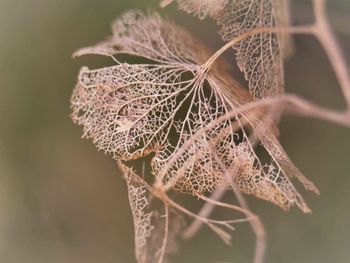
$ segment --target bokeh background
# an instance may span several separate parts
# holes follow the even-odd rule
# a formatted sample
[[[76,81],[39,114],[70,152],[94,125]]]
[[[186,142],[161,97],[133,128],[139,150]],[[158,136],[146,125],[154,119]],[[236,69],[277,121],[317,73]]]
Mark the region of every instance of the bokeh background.
[[[96,57],[73,60],[70,55],[78,48],[98,42],[110,34],[109,26],[112,20],[124,11],[131,8],[158,8],[156,0],[0,0],[0,263],[125,263],[134,262],[132,220],[128,204],[126,188],[114,161],[109,157],[97,151],[90,141],[80,139],[83,129],[72,124],[70,117],[69,101],[79,68],[83,65],[101,65],[107,61]],[[265,223],[268,234],[268,249],[266,261],[270,263],[350,262],[350,130],[317,120],[286,116],[281,120],[281,142],[295,163],[320,188],[321,196],[303,193],[313,211],[312,215],[304,215],[296,209],[286,213],[265,202],[249,197],[250,205]],[[341,109],[344,105],[339,88],[326,56],[313,37],[297,36],[295,40],[296,54],[286,65],[286,76],[287,90],[324,105]],[[252,262],[254,238],[248,226],[243,224],[237,227],[231,247],[227,247],[206,228],[192,240],[182,243],[180,252],[174,257],[172,262],[231,262],[244,263]],[[188,29],[214,51],[223,44],[215,33],[216,27],[211,21],[199,21],[177,10],[174,6],[160,11]],[[345,55],[350,62],[350,2],[346,0],[330,0],[329,13]],[[297,24],[313,20],[309,1],[294,1],[294,17]],[[241,78],[240,73],[236,72],[237,78]],[[232,59],[232,54],[228,54],[228,59]]]

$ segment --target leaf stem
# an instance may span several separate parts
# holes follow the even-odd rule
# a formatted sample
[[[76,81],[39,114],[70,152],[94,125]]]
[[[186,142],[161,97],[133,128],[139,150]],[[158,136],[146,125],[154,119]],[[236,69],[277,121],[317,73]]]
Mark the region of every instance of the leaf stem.
[[[300,34],[312,34],[314,31],[314,26],[310,25],[312,26],[299,26],[291,27],[279,28],[275,27],[269,28],[256,28],[246,32],[234,38],[218,50],[208,59],[206,63],[203,64],[203,68],[205,68],[207,72],[216,60],[219,57],[226,51],[233,46],[242,41],[254,35],[261,33],[279,33]]]
[[[345,57],[342,53],[340,46],[332,30],[327,17],[326,12],[326,0],[313,0],[314,7],[315,23],[314,30],[314,34],[318,39],[326,53],[332,66],[341,88],[343,94],[347,104],[348,109],[350,112],[350,76],[348,70],[348,66],[344,58]]]
[[[189,227],[185,229],[182,235],[183,239],[189,239],[193,237],[201,228],[203,224],[203,222],[197,219],[195,219]],[[201,209],[198,214],[201,217],[205,217],[205,218],[209,217],[215,208],[215,205],[214,205],[210,203],[205,203],[205,204]],[[210,198],[214,200],[219,200],[223,197],[226,192],[226,187],[219,186],[212,194]]]

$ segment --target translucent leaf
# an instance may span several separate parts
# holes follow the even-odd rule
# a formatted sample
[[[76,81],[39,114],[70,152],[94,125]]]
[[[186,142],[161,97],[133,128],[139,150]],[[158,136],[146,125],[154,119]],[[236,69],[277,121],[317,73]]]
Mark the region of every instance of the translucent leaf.
[[[150,12],[147,16],[140,11],[136,10],[123,14],[120,18],[116,19],[112,25],[113,36],[105,41],[98,44],[92,47],[83,48],[75,52],[74,56],[79,56],[87,54],[100,54],[107,55],[126,54],[138,56],[149,59],[155,62],[192,67],[200,63],[204,63],[208,57],[207,51],[203,48],[196,48],[199,44],[185,31],[169,22],[165,23],[157,13]],[[197,52],[191,52],[193,49],[197,49]]]
[[[221,62],[217,63],[208,71],[201,66],[210,56],[205,48],[187,33],[153,13],[146,15],[137,11],[127,13],[114,23],[112,38],[93,47],[80,50],[79,55],[93,53],[104,54],[112,57],[118,65],[94,70],[82,69],[72,97],[72,117],[75,122],[84,126],[84,135],[93,139],[98,148],[112,154],[119,160],[135,159],[153,153],[152,167],[154,176],[165,186],[193,194],[210,192],[223,183],[230,184],[232,180],[241,191],[269,201],[286,209],[295,204],[307,213],[308,208],[290,180],[294,176],[301,180],[307,189],[316,191],[315,187],[301,175],[289,159],[269,128],[262,123],[263,115],[256,111],[240,113],[241,106],[252,100],[249,94],[234,81],[225,71]],[[249,134],[254,134],[262,144],[268,158],[262,159],[254,150]],[[141,59],[142,63],[121,63],[117,57],[122,53]],[[204,132],[199,132],[221,117],[234,111],[234,117],[217,123],[210,129]],[[200,135],[179,155],[180,150],[196,134]],[[227,178],[221,163],[231,172],[232,178]],[[168,171],[164,177],[161,172],[166,166]],[[176,160],[170,164],[172,157]]]
[[[164,202],[159,206],[153,204],[157,198],[152,193],[150,188],[146,186],[146,184],[133,170],[120,162],[119,161],[119,166],[122,171],[127,184],[130,207],[132,212],[135,235],[135,254],[138,263],[159,262],[165,262],[168,255],[174,253],[177,249],[177,238],[183,226],[183,222],[177,213],[171,210],[171,217],[167,208],[164,212]]]
[[[221,28],[220,33],[224,41],[228,42],[238,36],[253,29],[258,28],[284,27],[289,25],[289,0],[234,0],[220,1],[210,0],[206,1],[186,0],[178,0],[179,8],[202,18],[209,16],[216,20],[216,21]],[[232,46],[236,53],[236,58],[239,67],[244,73],[245,77],[248,82],[250,91],[254,98],[261,98],[273,96],[282,93],[284,89],[283,76],[283,58],[288,57],[292,51],[290,37],[285,34],[267,33],[258,33]]]
[[[152,250],[152,246],[148,243],[152,236],[155,229],[151,222],[154,215],[153,211],[150,210],[148,198],[149,194],[146,187],[140,183],[137,179],[137,175],[129,168],[124,165],[120,164],[122,170],[128,187],[128,196],[133,218],[135,235],[135,252],[136,258],[139,263],[144,262],[158,262],[159,255],[153,254],[149,254],[147,250]],[[161,238],[159,243],[160,245],[162,240]],[[159,246],[157,243],[157,249]]]
[[[236,56],[239,67],[244,72],[245,76],[249,83],[249,88],[254,97],[259,98],[272,96],[283,92],[283,70],[281,50],[285,49],[281,46],[286,44],[284,38],[275,33],[259,33],[233,46],[236,52]],[[235,1],[229,1],[228,5],[220,12],[216,19],[221,28],[220,33],[224,40],[228,41],[252,29],[265,27],[267,28],[283,26],[283,18],[288,17],[280,15],[283,9],[282,5],[287,1],[273,0],[239,0]]]
[[[194,15],[200,17],[198,18],[203,19],[209,16],[214,16],[218,14],[228,1],[229,0],[177,0],[180,9],[184,11],[189,13],[193,13]],[[161,2],[161,7],[164,7],[168,5],[175,0],[165,0]]]

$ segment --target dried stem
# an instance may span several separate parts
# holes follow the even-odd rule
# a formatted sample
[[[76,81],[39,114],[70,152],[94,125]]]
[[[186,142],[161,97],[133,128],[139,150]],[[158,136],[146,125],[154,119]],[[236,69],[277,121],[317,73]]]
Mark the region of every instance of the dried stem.
[[[264,262],[264,258],[266,249],[266,233],[265,228],[262,222],[258,216],[257,216],[250,220],[249,223],[255,235],[256,239],[255,248],[254,263],[260,263]],[[250,211],[251,211],[244,197],[240,191],[235,187],[234,186],[233,190],[236,197],[238,201],[241,206],[242,207]]]
[[[166,195],[167,194],[160,189],[158,190],[153,190],[156,196],[169,205],[179,211],[205,224],[215,232],[228,244],[229,239],[229,235],[221,228],[215,225],[223,226],[231,230],[235,230],[231,225],[231,224],[253,220],[256,216],[248,210],[234,205],[230,205],[229,209],[243,213],[247,217],[243,219],[225,220],[214,220],[207,217],[203,217],[192,212],[177,203]]]
[[[246,222],[254,219],[255,215],[248,210],[238,206],[232,205],[231,204],[229,208],[235,211],[237,211],[245,215],[247,218],[228,220],[217,220],[211,219],[207,217],[203,217],[194,213],[177,203],[173,199],[169,198],[165,191],[161,188],[156,188],[149,185],[144,179],[139,176],[135,174],[134,179],[138,182],[142,184],[153,196],[161,200],[165,207],[165,236],[163,240],[162,245],[161,253],[159,263],[161,263],[164,256],[166,243],[167,241],[169,225],[169,206],[170,206],[179,211],[205,224],[215,232],[226,242],[229,236],[221,227],[225,227],[230,230],[234,230],[231,224],[237,223]]]
[[[190,226],[183,232],[182,237],[185,239],[189,239],[193,237],[201,228],[203,224],[202,222],[198,220],[194,220]],[[209,217],[215,208],[215,206],[209,203],[205,203],[205,204],[201,209],[198,214],[199,216],[204,217]],[[214,200],[219,200],[223,197],[226,192],[226,187],[220,186],[211,194],[210,198]]]
[[[209,70],[212,65],[222,54],[233,46],[242,41],[254,35],[261,33],[276,33],[297,34],[310,34],[314,32],[314,27],[312,26],[294,26],[296,27],[291,27],[279,28],[275,27],[267,28],[256,28],[246,32],[234,38],[230,41],[228,42],[211,56],[208,60],[203,66],[204,70]]]
[[[266,251],[266,246],[265,229],[260,219],[256,215],[249,222],[254,233],[256,237],[256,242],[254,259],[254,263],[262,263],[264,259],[265,249]],[[236,197],[241,207],[253,214],[248,205],[243,195],[236,186],[234,182],[234,178],[240,169],[239,164],[234,165],[233,169],[234,170],[230,172],[225,166],[215,152],[214,153],[215,158],[224,172],[225,176],[235,194]]]
[[[249,222],[255,222],[253,225],[253,229],[255,233],[257,238],[256,251],[254,262],[257,263],[262,263],[263,261],[264,254],[265,248],[265,234],[264,227],[261,222],[259,218],[255,215],[254,216]],[[202,195],[198,196],[205,201],[214,205],[232,209],[232,205],[215,200],[206,197]],[[243,197],[241,196],[243,199],[240,201],[245,202]]]
[[[313,0],[315,17],[315,23],[313,32],[320,42],[327,55],[332,66],[339,83],[345,99],[347,104],[348,109],[350,112],[350,77],[347,64],[342,53],[341,49],[331,28],[326,14],[326,0]]]
[[[159,258],[158,263],[162,263],[165,255],[167,242],[168,238],[169,226],[169,208],[167,203],[163,202],[165,210],[165,213],[164,217],[165,217],[164,236],[160,252],[161,254]]]

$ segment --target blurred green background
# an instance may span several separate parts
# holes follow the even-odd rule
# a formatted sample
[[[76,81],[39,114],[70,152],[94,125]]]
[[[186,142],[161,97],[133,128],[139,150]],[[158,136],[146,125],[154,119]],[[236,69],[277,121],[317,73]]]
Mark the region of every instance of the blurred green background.
[[[83,65],[99,65],[106,62],[97,58],[71,59],[71,55],[76,49],[98,42],[110,34],[109,26],[112,20],[127,9],[151,7],[158,10],[157,1],[122,0],[0,0],[0,263],[7,263],[81,263],[134,263],[132,219],[128,205],[126,187],[114,162],[111,158],[96,150],[90,141],[80,139],[83,129],[72,124],[70,117],[69,101],[79,68]],[[273,263],[282,262],[289,263],[330,262],[345,263],[350,261],[350,130],[320,121],[287,116],[281,121],[281,142],[295,163],[320,188],[321,196],[303,193],[313,211],[313,215],[304,215],[295,209],[288,213],[258,199],[248,198],[253,210],[261,216],[266,225],[268,234],[268,249],[266,262]],[[299,36],[295,38],[297,54],[286,64],[287,91],[335,108],[342,108],[344,104],[335,78],[324,53],[313,37]],[[252,262],[254,238],[247,224],[238,225],[234,234],[232,247],[227,247],[206,228],[192,240],[182,243],[180,252],[174,257],[172,262],[230,262],[245,263]],[[201,22],[177,10],[173,6],[161,11],[185,27],[214,50],[222,44],[215,33],[215,25],[209,21]],[[350,62],[350,2],[346,0],[331,0],[329,11],[345,54]],[[294,16],[297,22],[311,21],[310,2],[296,0]]]

